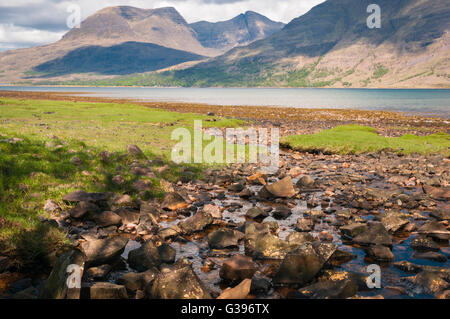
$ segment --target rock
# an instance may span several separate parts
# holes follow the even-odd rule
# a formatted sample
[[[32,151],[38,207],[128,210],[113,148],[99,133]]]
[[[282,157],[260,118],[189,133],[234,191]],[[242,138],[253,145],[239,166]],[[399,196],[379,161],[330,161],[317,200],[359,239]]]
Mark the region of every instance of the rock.
[[[150,297],[154,299],[211,299],[210,295],[194,272],[190,264],[185,264],[184,261],[178,261],[174,266],[161,269],[161,272],[156,277],[152,285],[147,286],[147,290]]]
[[[115,212],[121,219],[123,225],[133,224],[137,225],[139,223],[140,217],[140,213],[137,211],[133,210],[129,208],[121,208],[115,211]]]
[[[210,214],[213,218],[217,219],[221,219],[222,217],[222,213],[220,209],[220,207],[214,205],[208,204],[203,207],[203,211],[208,214]]]
[[[382,215],[381,222],[387,231],[394,233],[402,229],[405,225],[409,223],[408,219],[407,218],[404,214],[397,212],[388,212]]]
[[[75,219],[80,219],[84,217],[88,214],[93,214],[98,213],[100,209],[99,208],[98,206],[91,202],[86,201],[82,201],[77,203],[77,204],[74,208],[69,211],[71,217]]]
[[[245,299],[247,298],[250,292],[251,286],[251,281],[250,279],[246,279],[243,281],[237,286],[233,288],[229,288],[223,291],[222,294],[216,299],[235,299],[233,300]]]
[[[137,145],[127,145],[127,149],[126,147],[128,154],[129,154],[136,157],[143,156],[143,152],[142,151]]]
[[[170,239],[171,238],[176,237],[182,233],[182,230],[176,225],[174,225],[167,228],[161,229],[158,233],[159,236],[164,240]]]
[[[295,284],[302,285],[308,284],[317,274],[337,249],[336,245],[331,244],[314,242],[316,243],[305,243],[293,251],[286,255],[277,272],[273,279],[273,283],[277,285]]]
[[[155,267],[144,272],[140,273],[128,273],[120,277],[117,281],[118,284],[126,287],[127,291],[134,293],[139,290],[143,290],[150,284],[154,281],[159,272]]]
[[[159,250],[155,243],[151,240],[147,240],[142,246],[136,249],[129,252],[128,259],[129,266],[134,269],[140,272],[143,272],[155,267],[159,267],[162,262],[160,256]]]
[[[450,211],[448,210],[446,211],[434,211],[430,212],[430,216],[434,217],[435,218],[440,221],[450,221]]]
[[[423,271],[416,276],[404,278],[408,281],[416,286],[420,287],[424,293],[428,294],[433,295],[446,290],[450,287],[450,284],[443,278],[441,274],[433,272],[427,271]],[[417,287],[415,290],[417,291]]]
[[[283,179],[270,185],[267,185],[262,188],[259,194],[259,197],[263,199],[278,198],[289,198],[293,197],[296,193],[296,192],[293,186],[292,180],[290,176],[288,176]]]
[[[112,182],[117,186],[119,186],[125,183],[125,179],[120,175],[117,175],[112,178]]]
[[[341,280],[335,281],[330,280],[320,281],[319,282],[306,287],[300,289],[295,295],[302,298],[313,299],[345,299],[349,298],[353,296],[357,293],[358,289],[358,285],[353,281],[349,279],[345,279]]]
[[[446,278],[450,279],[450,269],[446,268],[437,267],[431,266],[427,266],[414,264],[407,261],[401,261],[399,262],[395,262],[393,265],[404,272],[408,273],[415,274],[419,273],[423,271],[427,271],[431,272],[440,273],[446,276]]]
[[[271,281],[265,278],[254,276],[252,279],[251,290],[250,288],[251,293],[255,295],[260,294],[265,294],[269,292],[271,288]]]
[[[255,247],[253,255],[255,259],[283,259],[290,250],[292,250],[292,246],[287,242],[283,240],[276,236],[269,234],[261,235],[256,237],[255,243]]]
[[[35,287],[31,286],[21,291],[16,293],[13,296],[9,297],[13,300],[31,300],[36,299],[37,295],[38,295],[38,291]]]
[[[251,219],[260,220],[264,219],[264,218],[269,216],[269,213],[265,211],[258,207],[254,207],[250,209],[249,209],[246,214],[246,217]]]
[[[267,175],[260,172],[257,173],[247,178],[248,183],[252,184],[253,185],[266,185],[267,181]]]
[[[304,177],[300,178],[296,185],[298,188],[303,189],[310,189],[314,187],[315,183],[314,179],[309,176],[302,176]]]
[[[225,261],[222,266],[220,270],[219,275],[225,282],[229,282],[233,284],[238,283],[245,279],[251,279],[256,272],[256,268],[253,263],[252,258],[246,256],[240,255],[235,255],[235,256]]]
[[[99,156],[99,159],[103,162],[109,162],[109,161],[111,157],[111,153],[110,155],[109,151],[105,150],[105,151],[100,152],[98,156]]]
[[[227,189],[231,192],[238,193],[244,190],[245,186],[241,183],[237,183],[233,184]]]
[[[82,164],[82,162],[81,158],[77,157],[72,157],[74,158],[71,158],[70,162],[73,164],[78,166]]]
[[[414,258],[432,260],[438,262],[443,263],[447,262],[447,257],[444,255],[440,253],[433,251],[429,251],[427,252],[419,253],[415,253],[413,257]]]
[[[244,199],[248,199],[254,195],[248,188],[246,188],[243,190],[238,194],[239,196],[240,197]]]
[[[302,168],[298,167],[294,167],[290,169],[288,173],[291,177],[296,178],[303,174],[304,172],[304,170]]]
[[[300,232],[308,232],[312,231],[314,224],[312,220],[311,219],[299,218],[297,221],[296,230]]]
[[[106,201],[108,196],[104,193],[88,193],[84,191],[77,191],[72,193],[71,193],[63,197],[63,200],[69,202],[93,202]]]
[[[23,278],[25,279],[21,279],[10,284],[10,286],[8,290],[9,293],[11,293],[15,294],[28,288],[32,287],[32,279],[30,278]]]
[[[85,242],[81,244],[81,246],[86,256],[86,266],[97,266],[107,264],[114,261],[118,259],[124,251],[126,246],[128,242],[128,239],[121,237],[118,236],[106,239],[101,239]]]
[[[114,199],[113,204],[117,206],[132,206],[133,204],[133,200],[130,195],[124,194],[126,195],[118,196],[118,197]]]
[[[73,288],[69,289],[67,285],[67,280],[72,273],[68,273],[68,267],[71,265],[77,265],[81,271],[80,278],[81,279],[84,269],[86,256],[78,250],[72,250],[60,256],[57,261],[50,275],[41,288],[39,292],[39,299],[80,299],[80,288]]]
[[[357,258],[357,256],[356,255],[349,252],[343,250],[337,249],[330,258],[328,262],[332,265],[334,266],[338,266],[344,263],[346,263],[352,260]]]
[[[128,299],[128,295],[125,287],[123,286],[110,283],[106,282],[99,282],[89,286],[82,288],[82,299],[96,299],[105,300],[124,299]]]
[[[450,298],[450,290],[446,290],[437,294],[436,295],[436,299],[444,299],[449,300]]]
[[[247,252],[252,253],[255,249],[256,238],[261,235],[268,234],[270,234],[270,228],[268,224],[262,224],[253,222],[249,222],[245,224],[245,248]]]
[[[224,249],[238,247],[238,243],[244,236],[244,234],[234,230],[226,228],[223,228],[212,233],[208,235],[208,243],[210,248],[215,249]]]
[[[310,234],[308,233],[294,232],[290,234],[289,234],[286,239],[289,244],[292,245],[296,245],[298,246],[307,242],[312,242],[314,241],[314,237]]]
[[[436,221],[429,221],[419,228],[418,231],[419,234],[423,234],[427,236],[431,237],[437,240],[448,241],[450,238],[450,233],[445,226]]]
[[[426,185],[424,185],[423,188],[424,192],[432,198],[437,200],[448,201],[450,198],[450,187],[434,187]]]
[[[202,231],[203,230],[214,222],[213,217],[209,214],[202,211],[200,211],[193,216],[179,223],[178,225],[182,230],[184,233],[189,234]]]
[[[49,200],[46,201],[44,205],[44,211],[48,213],[52,213],[59,212],[61,210],[58,204],[54,201],[49,199]]]
[[[176,250],[170,246],[164,243],[162,245],[158,247],[159,258],[161,262],[162,263],[171,264],[175,262],[176,258]]]
[[[189,205],[184,199],[182,196],[177,193],[171,192],[173,193],[170,193],[166,194],[163,202],[161,206],[163,210],[175,211],[179,209],[183,209],[188,207]]]
[[[122,223],[122,219],[119,215],[109,211],[106,211],[95,215],[93,219],[97,224],[98,226],[104,228],[102,227],[116,226],[121,224]]]
[[[368,228],[366,224],[362,223],[351,223],[353,224],[346,225],[341,227],[340,230],[341,232],[346,238],[351,239],[359,235],[368,231]]]
[[[6,272],[12,265],[11,261],[6,257],[0,256],[0,274]]]
[[[370,246],[366,251],[367,255],[373,259],[377,261],[393,261],[395,257],[394,256],[394,255],[388,247],[381,245]]]
[[[96,267],[92,267],[86,270],[85,273],[85,278],[90,279],[96,280],[103,279],[111,272],[112,268],[112,266],[108,265],[101,265],[103,266]]]
[[[354,242],[362,246],[377,245],[382,245],[392,247],[393,241],[391,236],[384,227],[382,223],[370,223],[368,231],[360,234],[353,238]]]
[[[152,191],[153,184],[152,183],[150,180],[138,180],[134,182],[133,181],[132,188],[135,190],[142,193],[143,192],[148,192]]]
[[[292,215],[292,210],[285,206],[278,206],[273,213],[273,217],[277,219],[285,219]]]
[[[413,239],[411,243],[411,248],[412,248],[419,251],[438,251],[440,250],[440,246],[435,242],[429,238],[427,237],[420,237]]]

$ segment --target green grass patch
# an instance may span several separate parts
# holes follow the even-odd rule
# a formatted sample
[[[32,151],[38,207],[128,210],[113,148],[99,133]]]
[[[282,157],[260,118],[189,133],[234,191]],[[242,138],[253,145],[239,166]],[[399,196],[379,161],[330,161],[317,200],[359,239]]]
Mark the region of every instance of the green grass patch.
[[[391,151],[400,154],[407,154],[416,153],[425,155],[428,154],[442,154],[446,156],[450,156],[450,135],[445,133],[440,133],[427,136],[417,136],[408,134],[397,138],[384,137],[377,134],[375,129],[368,127],[356,125],[347,125],[343,126],[339,126],[329,130],[325,130],[319,133],[310,135],[301,135],[289,136],[282,139],[282,143],[296,150],[305,151],[344,154],[357,154],[370,152]]]

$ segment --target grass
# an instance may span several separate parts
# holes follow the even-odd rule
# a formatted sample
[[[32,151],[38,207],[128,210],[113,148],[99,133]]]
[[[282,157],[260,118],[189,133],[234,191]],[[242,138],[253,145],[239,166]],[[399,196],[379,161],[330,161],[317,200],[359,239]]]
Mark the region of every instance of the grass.
[[[64,211],[70,208],[62,200],[63,196],[73,191],[82,189],[89,192],[113,192],[119,194],[127,193],[134,197],[138,195],[130,186],[138,179],[146,179],[152,181],[153,189],[144,195],[144,199],[162,199],[164,193],[161,180],[176,182],[187,176],[194,178],[200,177],[204,166],[188,164],[177,165],[169,161],[172,146],[178,142],[170,140],[172,130],[179,127],[188,128],[192,133],[194,120],[203,120],[203,127],[237,127],[245,123],[238,120],[222,118],[215,118],[189,113],[184,114],[153,109],[131,104],[83,103],[59,101],[22,100],[0,98],[0,255],[12,256],[18,268],[29,269],[49,265],[49,258],[53,253],[70,245],[63,231],[39,220],[41,217],[54,218],[42,209],[47,198],[56,201]],[[137,177],[131,171],[131,164],[137,162],[151,169],[155,175],[151,177]],[[125,154],[127,144],[138,144],[145,154],[143,158],[137,159]],[[99,153],[107,149],[111,154],[111,159],[106,163],[100,160]],[[120,174],[126,182],[118,187],[112,181],[113,177]],[[78,166],[71,163],[71,159],[76,156],[82,160],[82,164]],[[161,171],[157,169],[165,166],[169,168]],[[18,139],[14,144],[13,138]]]
[[[445,133],[441,133],[425,136],[406,135],[396,138],[384,137],[377,134],[375,129],[368,127],[356,125],[343,125],[329,130],[325,130],[319,133],[310,135],[299,135],[284,137],[281,142],[295,150],[317,152],[344,154],[358,154],[371,152],[390,151],[400,154],[409,154],[416,153],[425,155],[430,154],[442,154],[445,156],[450,156],[450,135]]]

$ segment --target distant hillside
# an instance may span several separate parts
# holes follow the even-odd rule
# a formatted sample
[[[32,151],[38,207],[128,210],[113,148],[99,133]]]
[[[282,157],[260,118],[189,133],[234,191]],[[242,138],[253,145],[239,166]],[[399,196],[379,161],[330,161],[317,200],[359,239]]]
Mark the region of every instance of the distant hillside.
[[[264,16],[252,11],[249,11],[230,20],[214,23],[203,21],[191,24],[190,26],[195,30],[198,39],[204,47],[224,50],[228,50],[236,46],[246,45],[257,40],[263,39],[282,29],[286,25],[282,23],[273,21]]]

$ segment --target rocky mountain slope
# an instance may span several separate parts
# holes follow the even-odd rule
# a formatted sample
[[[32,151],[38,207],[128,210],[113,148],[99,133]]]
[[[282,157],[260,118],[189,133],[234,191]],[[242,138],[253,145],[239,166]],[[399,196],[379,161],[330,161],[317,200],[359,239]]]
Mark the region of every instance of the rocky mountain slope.
[[[285,25],[282,23],[273,21],[264,16],[252,11],[248,11],[244,14],[242,14],[230,20],[214,23],[203,21],[191,24],[191,26],[197,34],[197,37],[204,47],[224,50],[228,50],[236,46],[247,45],[254,41],[263,39],[282,29]]]
[[[222,54],[230,47],[250,42],[273,33],[275,26],[279,29],[283,26],[255,13],[247,13],[242,23],[238,24],[242,19],[238,17],[230,21],[217,24],[212,34],[199,36],[196,31],[174,8],[142,9],[126,6],[104,8],[83,21],[80,28],[75,28],[68,32],[60,41],[49,45],[0,53],[0,81],[12,83],[23,80],[49,79],[56,80],[69,80],[80,74],[84,77],[93,78],[101,78],[119,75],[152,71],[169,67],[182,63],[216,56]],[[215,38],[227,40],[226,44],[204,47],[204,43],[214,42]],[[240,29],[244,25],[246,30]],[[235,26],[233,30],[230,26]]]
[[[450,53],[450,8],[447,1],[400,0],[396,1],[382,0],[377,2],[381,9],[382,28],[369,29],[366,22],[369,15],[366,8],[374,1],[329,0],[311,9],[307,14],[295,19],[282,30],[263,40],[255,42],[245,47],[235,48],[224,55],[186,70],[177,72],[175,76],[178,80],[185,79],[187,85],[195,85],[199,83],[203,85],[258,86],[320,86],[343,87],[449,87]],[[213,79],[208,74],[216,74]]]

